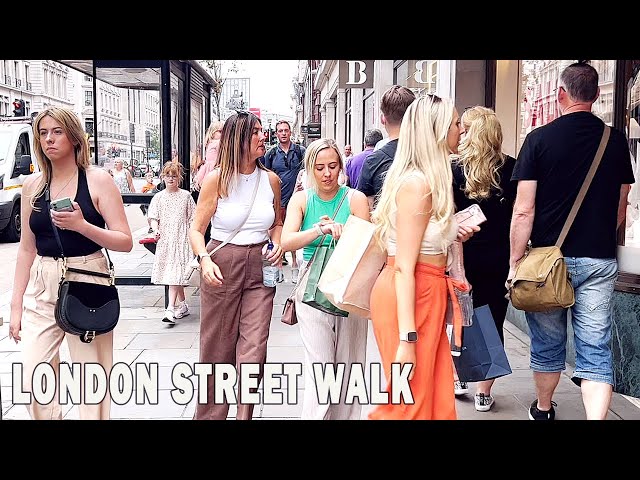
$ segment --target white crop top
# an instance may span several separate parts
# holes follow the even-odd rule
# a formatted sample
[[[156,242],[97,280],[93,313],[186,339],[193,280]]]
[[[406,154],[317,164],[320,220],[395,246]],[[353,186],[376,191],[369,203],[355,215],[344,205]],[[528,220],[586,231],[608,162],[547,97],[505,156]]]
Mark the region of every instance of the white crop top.
[[[457,221],[453,217],[448,231],[443,233],[441,225],[438,225],[432,215],[423,236],[420,248],[420,254],[433,255],[447,253],[446,249],[443,251],[442,241],[443,235],[446,242],[446,248],[456,240],[457,236],[458,226]],[[397,234],[396,225],[396,212],[391,213],[391,227],[389,231],[387,242],[387,250],[389,256],[396,256],[396,238]]]
[[[249,206],[258,176],[261,176],[260,182],[253,207],[246,221],[240,230],[229,243],[239,245],[248,245],[261,243],[268,240],[268,229],[273,225],[275,218],[274,203],[274,195],[269,180],[267,172],[257,167],[255,171],[249,175],[239,174],[237,186],[231,188],[228,197],[218,199],[217,207],[212,219],[211,238],[216,240],[223,241],[237,228],[244,217]]]

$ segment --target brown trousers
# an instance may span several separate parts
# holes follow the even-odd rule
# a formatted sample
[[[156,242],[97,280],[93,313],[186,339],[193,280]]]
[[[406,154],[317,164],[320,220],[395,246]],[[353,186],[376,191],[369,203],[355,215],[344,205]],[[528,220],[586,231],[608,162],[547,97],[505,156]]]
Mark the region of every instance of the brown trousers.
[[[262,249],[264,243],[244,246],[228,244],[215,253],[214,260],[220,269],[223,277],[223,285],[216,287],[209,286],[201,279],[200,303],[201,307],[200,338],[200,363],[229,363],[238,366],[244,363],[255,363],[260,365],[259,382],[262,377],[263,366],[266,361],[267,347],[274,298],[276,289],[262,284]],[[209,375],[207,385],[207,404],[196,403],[194,420],[226,420],[229,408],[228,402],[214,404],[214,375]],[[252,419],[254,404],[239,404],[240,385],[237,386],[238,405],[236,419]],[[210,251],[222,242],[213,240],[206,247]]]

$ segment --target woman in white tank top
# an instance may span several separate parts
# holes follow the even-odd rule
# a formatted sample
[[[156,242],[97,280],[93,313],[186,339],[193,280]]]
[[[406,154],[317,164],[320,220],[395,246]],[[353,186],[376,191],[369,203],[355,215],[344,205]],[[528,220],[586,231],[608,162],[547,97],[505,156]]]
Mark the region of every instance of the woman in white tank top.
[[[258,160],[265,152],[263,131],[259,118],[250,112],[240,111],[226,119],[224,124],[218,150],[219,167],[206,177],[203,181],[190,234],[191,245],[201,264],[201,282],[200,363],[233,364],[238,370],[238,379],[243,363],[260,364],[260,373],[266,360],[266,352],[275,288],[264,286],[262,276],[263,258],[273,265],[281,266],[283,252],[280,243],[282,224],[280,217],[280,181],[276,174],[266,169]],[[207,404],[197,404],[194,419],[225,419],[230,405],[214,395],[213,374],[207,381]],[[239,398],[236,419],[252,419],[253,404],[242,404]],[[205,247],[204,233],[211,220],[211,242]],[[207,254],[226,240],[230,240],[211,257]],[[269,238],[273,243],[273,249],[264,256]],[[260,382],[261,372],[256,384]]]

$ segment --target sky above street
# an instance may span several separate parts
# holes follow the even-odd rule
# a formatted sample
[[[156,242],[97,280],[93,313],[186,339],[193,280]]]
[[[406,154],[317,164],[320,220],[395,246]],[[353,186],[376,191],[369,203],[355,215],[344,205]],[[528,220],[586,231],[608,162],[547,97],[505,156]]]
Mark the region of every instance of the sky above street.
[[[257,108],[266,109],[273,113],[288,116],[293,116],[292,101],[291,96],[293,92],[292,79],[297,76],[298,60],[238,60],[239,73],[230,75],[236,77],[247,77],[251,79],[250,86],[251,90],[250,97],[251,108]]]

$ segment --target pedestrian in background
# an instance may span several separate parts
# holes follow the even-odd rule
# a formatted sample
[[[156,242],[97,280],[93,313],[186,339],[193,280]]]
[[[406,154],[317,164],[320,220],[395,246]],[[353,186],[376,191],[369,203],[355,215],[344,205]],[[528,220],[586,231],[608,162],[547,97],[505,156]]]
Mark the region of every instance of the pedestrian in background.
[[[373,151],[375,144],[383,138],[382,132],[377,129],[370,129],[365,133],[364,140],[364,150],[357,154],[346,160],[346,165],[345,170],[349,186],[357,189],[359,177],[364,163],[366,159]]]
[[[161,173],[167,188],[154,195],[149,206],[148,215],[148,222],[157,240],[156,249],[150,283],[169,286],[169,297],[162,321],[167,323],[174,324],[176,319],[182,318],[190,313],[186,300],[184,287],[188,285],[190,272],[189,263],[193,257],[189,241],[189,229],[195,215],[195,203],[188,191],[180,188],[183,177],[183,167],[180,163],[166,162]]]
[[[344,148],[344,160],[345,162],[349,160],[353,156],[352,151],[352,147],[350,144],[346,144]]]
[[[486,305],[490,308],[500,338],[504,346],[503,326],[508,305],[505,295],[504,279],[509,269],[509,232],[517,183],[510,181],[515,163],[514,158],[502,152],[503,135],[500,123],[494,111],[480,105],[466,110],[461,117],[463,132],[458,154],[452,161],[453,170],[454,202],[458,212],[474,204],[479,205],[487,220],[482,225],[482,229],[465,243],[463,260],[466,277],[472,287],[473,304],[474,308]],[[489,411],[495,402],[490,392],[495,379],[477,382],[474,401],[476,411]],[[459,381],[456,374],[455,391],[458,396],[469,390],[467,383]]]
[[[201,168],[198,171],[196,178],[196,188],[198,191],[201,189],[204,178],[218,166],[218,154],[219,142],[224,122],[216,121],[211,123],[205,136],[205,161]]]
[[[369,155],[364,161],[356,187],[368,197],[370,208],[374,208],[376,200],[382,189],[386,174],[392,163],[397,149],[400,126],[405,112],[409,106],[415,99],[415,95],[409,88],[393,84],[383,95],[380,103],[381,121],[388,135],[388,141],[380,148]]]
[[[116,158],[114,162],[114,167],[112,171],[113,176],[113,180],[121,193],[135,193],[135,190],[131,174],[128,169],[125,169],[124,166],[123,161],[117,158]]]
[[[98,336],[90,343],[83,343],[77,335],[67,334],[57,325],[54,313],[63,266],[60,248],[52,229],[57,227],[67,266],[94,272],[109,273],[109,265],[101,248],[128,253],[132,248],[132,237],[121,197],[111,176],[101,168],[89,166],[89,146],[81,123],[73,111],[59,107],[48,107],[39,113],[33,122],[34,140],[33,149],[41,171],[26,177],[23,187],[23,199],[21,203],[22,229],[16,264],[11,303],[9,338],[17,342],[22,340],[23,392],[33,392],[32,378],[35,367],[44,362],[50,363],[59,379],[60,347],[65,338],[73,364],[100,364],[109,375],[113,362],[113,331]],[[38,404],[33,397],[27,408],[32,419],[54,420],[63,418],[57,394],[49,404]],[[110,419],[110,397],[108,391],[105,398],[97,404],[85,404],[84,397],[78,407],[80,419]],[[73,212],[50,211],[48,202],[66,197],[73,198]],[[110,279],[68,272],[67,279],[108,284]]]
[[[325,246],[339,240],[344,224],[351,214],[369,221],[368,203],[363,193],[338,184],[338,177],[343,168],[343,161],[335,141],[331,139],[317,139],[309,145],[305,157],[305,171],[314,173],[308,177],[310,187],[295,193],[290,201],[282,235],[284,251],[303,250],[303,261],[301,266],[303,270],[322,239]],[[329,314],[303,303],[302,298],[309,275],[304,275],[298,288],[295,301],[296,311],[305,353],[306,384],[303,402],[302,419],[333,419],[337,420],[360,419],[361,409],[359,402],[345,403],[344,398],[348,383],[348,374],[344,376],[339,404],[321,404],[318,398],[313,365],[318,363],[326,366],[344,364],[346,372],[350,372],[352,364],[356,363],[364,365],[366,352],[367,320],[352,314],[345,318]]]
[[[580,386],[587,419],[605,419],[611,399],[614,380],[611,345],[612,313],[611,302],[618,269],[616,257],[617,245],[616,234],[625,217],[629,187],[634,181],[629,148],[624,133],[611,128],[610,136],[600,164],[578,212],[561,248],[575,293],[575,304],[570,308],[577,362],[571,379]],[[512,278],[517,264],[524,257],[529,239],[532,247],[554,246],[592,163],[606,127],[603,121],[591,112],[600,92],[598,73],[591,65],[581,62],[569,65],[561,72],[556,90],[561,117],[528,133],[518,156],[512,177],[518,184],[510,235],[511,248],[508,281]],[[566,364],[566,353],[568,308],[544,312],[525,312],[531,339],[531,365],[537,397],[530,406],[529,418],[533,420],[555,420],[553,394]]]
[[[262,272],[263,260],[280,267],[283,251],[280,245],[282,226],[280,215],[280,180],[276,174],[267,170],[258,160],[265,154],[264,135],[259,118],[250,112],[240,111],[225,120],[219,147],[219,168],[205,177],[196,209],[195,219],[190,231],[190,240],[201,266],[201,280],[200,363],[226,363],[238,366],[247,363],[260,365],[258,384],[261,378],[266,357],[275,288],[264,286]],[[209,375],[207,387],[207,403],[197,404],[194,419],[226,419],[229,407],[228,403],[213,403],[214,391],[214,378]],[[236,419],[252,419],[254,405],[238,403]],[[204,231],[211,220],[211,240],[205,248]],[[212,258],[207,254],[228,239],[226,244]],[[274,248],[267,253],[267,244],[270,239]],[[254,190],[256,199],[251,204]],[[239,228],[234,237],[229,235]],[[248,216],[242,224],[249,207]]]
[[[205,161],[198,170],[195,179],[195,188],[193,192],[194,199],[197,203],[200,190],[205,177],[216,169],[218,165],[218,153],[219,143],[224,122],[220,121],[216,121],[211,123],[205,136]],[[205,245],[210,241],[211,223],[209,223],[204,235]]]
[[[388,253],[387,264],[375,282],[371,295],[371,318],[386,377],[390,383],[392,363],[412,364],[409,381],[414,403],[380,404],[368,415],[372,419],[456,419],[451,350],[445,327],[445,317],[450,284],[455,282],[446,275],[448,247],[458,238],[458,226],[454,216],[451,166],[449,156],[457,151],[461,130],[459,117],[452,100],[428,94],[410,104],[400,126],[395,158],[388,171],[377,206],[372,215],[376,227],[376,238]],[[454,318],[454,330],[461,332],[461,318]]]
[[[285,120],[281,120],[276,123],[276,135],[278,139],[278,143],[265,154],[263,161],[264,166],[277,174],[281,181],[281,189],[282,193],[281,206],[282,211],[280,216],[283,222],[285,221],[288,202],[293,194],[295,185],[299,172],[303,166],[303,160],[306,148],[291,141],[291,130],[289,122]],[[299,269],[295,251],[291,252],[292,260],[292,282],[297,284]],[[283,259],[283,265],[287,264],[286,259]]]
[[[142,188],[142,193],[156,193],[157,189],[155,184],[153,180],[154,178],[153,172],[149,172],[145,174],[146,183]],[[143,215],[147,215],[149,204],[140,204],[140,208],[143,214]]]

